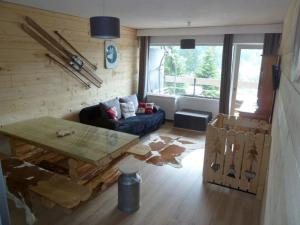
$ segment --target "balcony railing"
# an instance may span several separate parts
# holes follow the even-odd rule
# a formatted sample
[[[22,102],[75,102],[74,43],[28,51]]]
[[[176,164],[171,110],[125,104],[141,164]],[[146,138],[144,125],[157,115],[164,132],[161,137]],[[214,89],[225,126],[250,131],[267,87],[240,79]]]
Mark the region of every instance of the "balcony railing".
[[[165,76],[165,82],[172,83],[184,83],[188,85],[207,85],[214,86],[219,88],[221,84],[221,83],[220,79],[204,78],[195,78],[190,76],[186,76],[182,75],[184,76]],[[256,89],[257,87],[257,82],[250,82],[240,81],[238,85],[239,85],[239,87],[247,89]]]

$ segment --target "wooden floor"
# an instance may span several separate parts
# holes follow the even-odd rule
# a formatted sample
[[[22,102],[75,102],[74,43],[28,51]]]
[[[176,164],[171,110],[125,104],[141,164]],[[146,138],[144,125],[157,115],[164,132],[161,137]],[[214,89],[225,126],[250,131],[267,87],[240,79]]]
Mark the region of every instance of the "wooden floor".
[[[252,195],[210,184],[202,184],[202,170],[205,136],[201,133],[183,130],[175,129],[168,123],[155,133],[183,136],[193,141],[201,142],[202,149],[194,151],[185,157],[183,161],[183,168],[178,169],[168,166],[155,166],[150,164],[142,163],[140,171],[143,181],[141,185],[141,207],[136,213],[128,215],[121,212],[117,209],[117,183],[103,193],[71,213],[63,213],[57,209],[49,210],[34,204],[34,210],[40,225],[145,225],[228,225],[259,225],[260,202]],[[129,160],[133,161],[132,157],[125,160]],[[137,164],[141,162],[134,159]]]

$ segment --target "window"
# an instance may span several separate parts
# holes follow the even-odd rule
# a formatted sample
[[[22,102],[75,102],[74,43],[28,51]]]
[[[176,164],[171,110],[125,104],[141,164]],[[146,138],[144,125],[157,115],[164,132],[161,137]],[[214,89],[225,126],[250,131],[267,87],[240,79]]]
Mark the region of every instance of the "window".
[[[255,111],[257,106],[257,98],[259,81],[260,77],[262,56],[263,50],[263,44],[238,44],[234,46],[234,58],[233,83],[233,89],[231,98],[231,115],[235,114],[236,110],[251,112]]]
[[[248,101],[252,103],[256,103],[257,99],[258,86],[259,82],[262,56],[261,58],[261,56],[263,52],[262,48],[260,48],[254,49],[256,48],[251,49],[243,48],[245,49],[241,49],[240,56],[238,76],[238,82],[237,87],[236,100],[243,101]]]
[[[152,93],[166,95],[183,95],[198,96],[210,98],[219,98],[220,92],[221,66],[223,45],[213,45],[209,46],[205,45],[197,45],[195,49],[180,49],[180,47],[175,45],[150,45],[148,75],[148,90]]]

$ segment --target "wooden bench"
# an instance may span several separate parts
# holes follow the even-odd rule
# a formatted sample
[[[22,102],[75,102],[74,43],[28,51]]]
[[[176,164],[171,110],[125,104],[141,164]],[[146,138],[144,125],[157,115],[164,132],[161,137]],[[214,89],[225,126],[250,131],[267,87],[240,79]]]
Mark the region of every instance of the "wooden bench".
[[[89,199],[93,191],[87,187],[80,185],[69,179],[65,177],[51,172],[32,164],[23,161],[16,158],[7,158],[2,160],[3,172],[7,179],[7,185],[10,192],[20,195],[21,194],[30,205],[30,190],[53,204],[56,204],[64,208],[70,209],[75,207],[79,205],[80,203]]]

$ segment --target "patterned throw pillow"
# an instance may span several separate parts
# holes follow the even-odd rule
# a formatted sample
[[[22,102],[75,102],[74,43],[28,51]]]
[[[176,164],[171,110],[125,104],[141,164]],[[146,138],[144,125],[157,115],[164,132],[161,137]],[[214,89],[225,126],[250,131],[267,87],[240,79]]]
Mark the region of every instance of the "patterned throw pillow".
[[[118,120],[118,113],[116,107],[114,107],[116,106],[112,107],[106,110],[106,114],[110,120],[111,119]]]
[[[154,103],[146,103],[145,114],[152,114],[153,112]]]
[[[138,110],[138,106],[139,106],[137,95],[133,94],[135,95],[131,95],[129,96],[123,97],[119,99],[120,103],[125,103],[132,102],[134,106],[136,112]]]
[[[137,113],[144,114],[145,112],[146,107],[146,103],[144,102],[140,102],[139,105],[137,112]]]
[[[133,103],[134,102],[129,102],[125,103],[120,103],[121,109],[122,114],[125,119],[126,119],[130,117],[136,116],[135,111],[135,107]]]
[[[120,106],[119,99],[117,98],[101,103],[105,105],[107,109],[110,108],[115,107],[116,111],[117,111],[117,115],[118,119],[121,119],[122,116]]]

